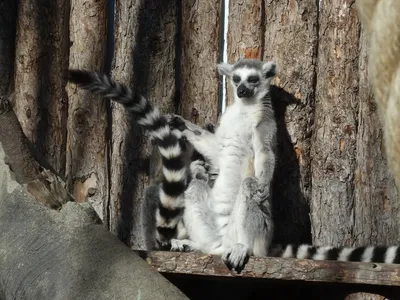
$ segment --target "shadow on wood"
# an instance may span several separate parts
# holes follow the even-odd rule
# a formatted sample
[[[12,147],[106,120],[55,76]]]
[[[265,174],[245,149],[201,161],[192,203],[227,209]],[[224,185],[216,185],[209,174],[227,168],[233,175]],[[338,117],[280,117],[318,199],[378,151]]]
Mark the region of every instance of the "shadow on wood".
[[[272,100],[277,120],[278,130],[278,154],[277,165],[274,177],[273,188],[273,202],[275,229],[274,238],[273,242],[278,244],[295,243],[311,243],[311,229],[309,215],[309,207],[302,192],[300,168],[297,156],[285,123],[285,115],[287,106],[292,105],[302,105],[294,96],[278,86],[272,86],[271,91]]]

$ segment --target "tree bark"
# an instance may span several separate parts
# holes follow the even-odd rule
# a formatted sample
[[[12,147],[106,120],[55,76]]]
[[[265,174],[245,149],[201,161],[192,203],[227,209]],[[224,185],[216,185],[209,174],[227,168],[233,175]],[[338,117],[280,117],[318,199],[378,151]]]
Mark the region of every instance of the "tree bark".
[[[276,222],[276,236],[277,242],[310,242],[311,238],[310,233],[309,206],[311,195],[311,162],[310,155],[312,127],[314,120],[314,107],[316,67],[315,63],[317,52],[317,6],[314,0],[286,2],[269,0],[265,2],[265,28],[263,57],[264,61],[271,60],[277,62],[278,74],[273,82],[284,91],[275,95],[277,105],[284,105],[285,92],[291,100],[285,112],[278,108],[279,140],[279,155],[274,188],[274,207]]]
[[[25,134],[29,139],[45,157],[59,174],[64,174],[65,170],[66,125],[67,111],[67,96],[64,89],[65,85],[62,76],[67,68],[69,44],[68,31],[69,1],[63,0],[38,0],[34,1],[23,1],[19,4],[16,47],[15,72],[15,111],[21,124]]]
[[[9,101],[9,97],[13,89],[14,62],[15,50],[16,19],[17,15],[17,2],[15,1],[0,0],[0,14],[3,18],[0,18],[0,74],[2,74],[2,79],[0,82],[0,104]]]
[[[59,211],[50,210],[34,201],[24,188],[12,179],[8,167],[4,162],[4,152],[0,142],[0,200],[0,227],[8,229],[0,231],[0,298],[5,300],[10,299],[188,299],[182,293],[118,240],[101,225],[94,222],[99,219],[89,204],[82,205],[70,202]]]
[[[348,1],[342,0],[337,0],[328,5],[323,2],[319,14],[319,41],[317,65],[317,73],[315,119],[315,128],[311,152],[312,162],[312,182],[311,215],[313,241],[317,244],[351,245],[354,220],[355,194],[354,178],[356,166],[356,146],[358,118],[358,48],[360,27],[355,7],[350,5]]]
[[[384,148],[382,121],[379,117],[377,108],[368,79],[368,60],[367,56],[368,50],[368,43],[364,31],[362,31],[360,40],[359,65],[359,90],[358,95],[359,107],[358,124],[356,148],[357,148],[356,165],[354,183],[355,192],[354,211],[354,225],[352,233],[352,241],[354,245],[377,244],[397,244],[398,239],[400,232],[400,208],[399,197],[394,179],[389,169]]]
[[[67,180],[70,191],[74,196],[77,202],[89,201],[103,221],[107,210],[106,205],[108,199],[108,184],[107,123],[107,108],[108,102],[72,85],[68,85],[67,90],[69,98],[68,119],[68,135],[66,168]],[[69,68],[103,71],[106,41],[106,1],[71,1],[70,34],[71,43]]]
[[[146,1],[116,1],[115,54],[114,66],[112,72],[114,78],[140,91],[155,105],[159,107],[163,113],[174,112],[175,89],[176,5],[176,0],[160,1]],[[138,249],[146,249],[146,243],[143,236],[145,229],[146,220],[141,220],[141,209],[144,199],[145,187],[149,185],[150,181],[148,172],[149,168],[150,144],[148,140],[142,133],[140,126],[130,119],[123,107],[117,104],[112,104],[112,135],[111,172],[110,179],[111,185],[109,211],[110,209],[109,224],[110,230],[118,235],[120,239],[133,248]],[[150,165],[154,163],[155,156],[153,154]]]
[[[205,2],[197,0],[191,0],[187,1],[181,1],[182,5],[182,64],[181,75],[181,105],[180,114],[186,119],[196,124],[203,125],[210,122],[216,124],[218,116],[219,86],[217,69],[216,65],[219,61],[220,52],[219,45],[220,20],[221,16],[221,6],[220,1],[213,0]]]

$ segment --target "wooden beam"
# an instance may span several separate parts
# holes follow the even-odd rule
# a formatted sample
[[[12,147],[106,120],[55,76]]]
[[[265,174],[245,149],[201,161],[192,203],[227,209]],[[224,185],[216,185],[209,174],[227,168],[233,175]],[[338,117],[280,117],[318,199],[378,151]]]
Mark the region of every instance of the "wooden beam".
[[[269,257],[262,258],[258,257],[251,257],[242,272],[238,275],[235,271],[231,271],[227,268],[219,257],[215,256],[198,253],[165,252],[157,251],[136,251],[147,263],[161,273],[168,273],[209,276],[226,277],[236,277],[266,279],[274,279],[313,282],[359,284],[395,286],[400,286],[400,269],[398,265],[391,264],[369,263],[303,260],[297,259],[288,259]]]

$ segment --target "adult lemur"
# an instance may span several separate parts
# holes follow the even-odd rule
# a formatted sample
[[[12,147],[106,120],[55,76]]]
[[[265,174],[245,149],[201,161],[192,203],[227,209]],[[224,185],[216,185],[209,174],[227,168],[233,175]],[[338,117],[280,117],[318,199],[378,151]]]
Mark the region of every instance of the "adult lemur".
[[[232,65],[221,63],[218,67],[220,74],[226,75],[230,80],[234,91],[235,101],[224,113],[214,134],[176,117],[175,122],[184,123],[185,128],[181,134],[220,172],[212,188],[202,179],[191,179],[180,131],[169,129],[167,118],[154,109],[146,99],[134,95],[130,89],[112,80],[106,76],[83,71],[70,71],[70,80],[91,91],[123,104],[149,132],[158,145],[163,159],[163,180],[160,191],[160,206],[157,212],[157,236],[159,242],[166,243],[172,239],[172,250],[192,249],[212,254],[222,255],[225,262],[236,269],[240,269],[248,255],[266,256],[273,232],[272,214],[270,201],[271,189],[271,181],[275,167],[276,147],[276,124],[269,92],[270,83],[275,74],[275,63],[250,60],[241,60]],[[372,260],[382,252],[382,248],[366,248],[364,257],[362,250],[318,248],[307,246],[296,247],[288,246],[280,251],[272,251],[268,254],[277,256],[302,258],[350,260],[355,258]],[[394,262],[398,256],[398,248],[385,248],[384,262]]]
[[[226,64],[219,65],[220,73],[230,76],[234,73],[233,80],[237,88],[236,101],[223,115],[214,134],[196,126],[190,127],[191,123],[185,123],[187,128],[182,133],[219,173],[212,189],[204,180],[194,178],[187,187],[190,180],[190,173],[184,155],[184,144],[180,138],[179,130],[171,130],[165,117],[144,98],[134,93],[128,88],[114,81],[107,76],[92,72],[69,70],[69,80],[92,92],[111,99],[122,104],[135,115],[139,124],[143,125],[158,146],[163,160],[163,180],[160,191],[160,206],[157,212],[157,226],[158,242],[165,243],[173,237],[173,249],[181,249],[185,246],[208,253],[223,254],[224,260],[235,268],[242,266],[246,257],[250,255],[265,256],[272,236],[273,228],[269,199],[270,186],[275,164],[276,138],[276,126],[273,112],[269,97],[269,85],[275,74],[275,64],[271,62],[263,63],[259,61],[241,60],[233,66]],[[188,231],[190,239],[182,240],[186,234],[185,227]],[[180,216],[184,212],[184,227]],[[183,191],[188,188],[183,196]]]

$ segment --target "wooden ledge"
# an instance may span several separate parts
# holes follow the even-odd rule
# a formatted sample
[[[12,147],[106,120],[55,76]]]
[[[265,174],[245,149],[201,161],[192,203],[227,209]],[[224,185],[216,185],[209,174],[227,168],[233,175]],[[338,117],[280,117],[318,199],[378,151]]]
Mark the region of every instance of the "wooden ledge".
[[[138,254],[151,266],[161,273],[169,273],[195,275],[223,277],[234,277],[268,279],[273,279],[313,282],[359,284],[395,286],[400,286],[400,265],[390,264],[328,261],[320,261],[293,259],[251,257],[242,272],[238,274],[234,271],[230,271],[221,260],[220,257],[198,253],[165,252],[159,251],[134,251]]]

